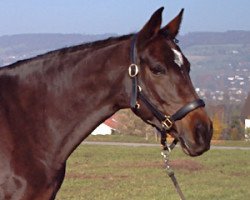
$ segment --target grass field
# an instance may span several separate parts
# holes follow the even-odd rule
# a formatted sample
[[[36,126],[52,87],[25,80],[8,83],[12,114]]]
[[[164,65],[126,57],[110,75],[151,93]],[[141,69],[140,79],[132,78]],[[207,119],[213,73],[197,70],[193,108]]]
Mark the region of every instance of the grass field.
[[[140,200],[178,200],[179,198],[170,180],[167,176],[164,170],[162,158],[160,154],[160,147],[130,147],[108,146],[80,145],[67,162],[67,171],[65,180],[60,191],[57,196],[56,200],[119,200],[123,199]],[[192,158],[186,156],[178,147],[171,153],[171,163],[183,192],[188,200],[247,200],[250,196],[250,151],[244,150],[211,150],[200,157]]]
[[[157,142],[153,134],[149,134],[147,141],[144,136],[130,135],[97,135],[95,136],[91,135],[85,140],[88,141],[107,142],[125,142],[132,143],[130,142],[139,143],[150,143],[159,144],[159,137]],[[212,145],[217,146],[233,146],[246,147],[250,147],[250,141],[247,142],[243,140],[219,140],[215,141],[212,141]]]

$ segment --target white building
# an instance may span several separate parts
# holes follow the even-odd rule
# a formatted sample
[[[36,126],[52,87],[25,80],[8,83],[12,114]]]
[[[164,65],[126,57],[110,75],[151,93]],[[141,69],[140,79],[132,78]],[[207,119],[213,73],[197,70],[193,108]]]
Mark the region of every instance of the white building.
[[[250,130],[249,132],[250,128],[250,119],[245,119],[245,138],[248,142],[250,139]]]
[[[113,129],[107,125],[103,123],[101,124],[90,134],[95,135],[111,135],[113,131]]]

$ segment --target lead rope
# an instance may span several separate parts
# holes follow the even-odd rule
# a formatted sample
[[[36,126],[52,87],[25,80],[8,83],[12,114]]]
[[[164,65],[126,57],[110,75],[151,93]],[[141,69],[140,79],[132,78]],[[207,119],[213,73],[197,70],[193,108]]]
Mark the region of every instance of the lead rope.
[[[177,143],[179,141],[175,140],[168,146],[168,144],[166,142],[166,137],[161,139],[161,142],[163,146],[163,148],[161,152],[162,157],[163,156],[165,167],[167,174],[171,179],[174,185],[176,190],[180,197],[180,200],[186,200],[182,191],[175,176],[175,174],[172,168],[170,167],[169,162],[170,159],[169,158],[171,152]]]

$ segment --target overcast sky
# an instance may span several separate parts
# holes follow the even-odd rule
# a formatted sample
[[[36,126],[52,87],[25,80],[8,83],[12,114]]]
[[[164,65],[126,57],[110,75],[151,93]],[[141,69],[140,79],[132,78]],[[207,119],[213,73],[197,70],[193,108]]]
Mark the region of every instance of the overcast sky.
[[[182,25],[181,34],[185,34],[189,32],[206,31],[220,32],[230,30],[250,30],[250,0],[39,0],[0,0],[0,36],[5,35],[10,35],[24,33],[68,33],[95,34],[112,33],[125,34],[137,31],[141,28],[155,10],[162,6],[165,6],[163,23],[166,23],[177,15],[181,8],[185,8],[184,17]]]

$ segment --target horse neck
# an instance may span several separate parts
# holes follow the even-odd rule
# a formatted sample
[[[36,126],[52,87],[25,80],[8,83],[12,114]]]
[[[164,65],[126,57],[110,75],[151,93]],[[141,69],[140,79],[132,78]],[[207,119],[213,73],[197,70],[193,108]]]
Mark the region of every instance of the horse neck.
[[[49,119],[50,129],[60,131],[60,137],[55,134],[55,139],[57,148],[54,152],[56,162],[64,162],[72,152],[99,124],[112,115],[118,110],[129,106],[129,89],[127,88],[130,82],[127,72],[127,68],[129,65],[129,59],[130,39],[115,44],[109,45],[91,52],[91,49],[83,51],[82,59],[68,72],[73,80],[70,90],[67,90],[67,96],[59,96],[60,99],[65,99],[64,101],[60,101],[60,107],[65,105],[75,109],[70,110],[66,109],[63,113],[61,110],[59,115]],[[64,55],[65,59],[67,59],[67,55]]]

